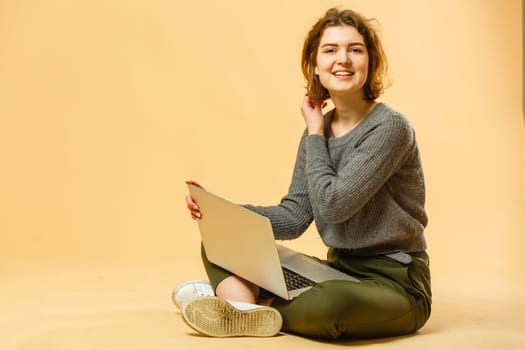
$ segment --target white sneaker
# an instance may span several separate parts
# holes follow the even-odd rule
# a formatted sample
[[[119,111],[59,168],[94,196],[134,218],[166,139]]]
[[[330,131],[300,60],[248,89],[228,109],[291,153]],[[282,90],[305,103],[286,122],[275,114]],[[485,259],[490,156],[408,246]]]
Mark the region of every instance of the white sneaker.
[[[172,301],[174,305],[181,309],[181,305],[187,300],[199,296],[213,296],[215,295],[212,287],[209,282],[202,280],[190,280],[180,284],[173,290],[172,295]]]
[[[230,302],[220,298],[211,296],[202,296],[190,299],[183,303],[181,310],[181,314],[185,322],[192,328],[200,333],[214,337],[234,337],[239,336],[268,337],[276,335],[280,330],[282,326],[282,318],[279,312],[275,309],[271,307],[257,305],[244,303]]]

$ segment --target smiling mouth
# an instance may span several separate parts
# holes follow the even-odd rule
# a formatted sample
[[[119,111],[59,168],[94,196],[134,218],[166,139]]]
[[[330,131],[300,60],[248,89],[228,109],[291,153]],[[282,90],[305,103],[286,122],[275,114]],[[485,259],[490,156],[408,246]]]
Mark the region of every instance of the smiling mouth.
[[[337,71],[333,73],[333,75],[338,76],[353,76],[354,74],[353,72],[347,71]]]

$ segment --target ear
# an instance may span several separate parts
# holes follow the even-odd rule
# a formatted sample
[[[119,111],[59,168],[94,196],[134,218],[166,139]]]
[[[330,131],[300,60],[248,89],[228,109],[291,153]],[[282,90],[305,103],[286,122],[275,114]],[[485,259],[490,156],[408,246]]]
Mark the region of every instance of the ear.
[[[319,71],[317,66],[315,66],[314,70],[314,74],[318,76],[319,75]]]

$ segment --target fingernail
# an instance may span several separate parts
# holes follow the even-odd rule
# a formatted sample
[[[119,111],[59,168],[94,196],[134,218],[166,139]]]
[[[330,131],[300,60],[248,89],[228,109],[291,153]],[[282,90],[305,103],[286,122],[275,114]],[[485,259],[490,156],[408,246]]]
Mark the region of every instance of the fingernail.
[[[193,209],[198,210],[199,209],[198,205],[193,205]]]
[[[195,215],[199,218],[201,218],[201,214],[199,213],[198,213]]]

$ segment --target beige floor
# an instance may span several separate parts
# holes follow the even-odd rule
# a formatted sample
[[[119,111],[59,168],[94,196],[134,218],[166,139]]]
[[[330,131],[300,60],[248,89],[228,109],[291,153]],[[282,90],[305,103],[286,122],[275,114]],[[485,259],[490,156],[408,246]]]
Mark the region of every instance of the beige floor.
[[[364,346],[371,349],[525,349],[525,304],[521,299],[525,288],[514,287],[501,290],[497,298],[484,287],[484,294],[473,295],[469,290],[454,293],[440,285],[435,288],[433,315],[427,325],[415,335],[396,338],[325,343],[284,334],[270,339],[239,338],[231,339],[213,339],[197,335],[183,323],[176,308],[170,304],[170,292],[176,282],[201,274],[200,270],[187,270],[175,272],[173,266],[134,267],[129,265],[107,264],[92,265],[49,263],[4,262],[0,276],[0,326],[1,332],[0,349],[32,350],[93,349],[216,349],[316,349],[337,348],[343,346]]]

